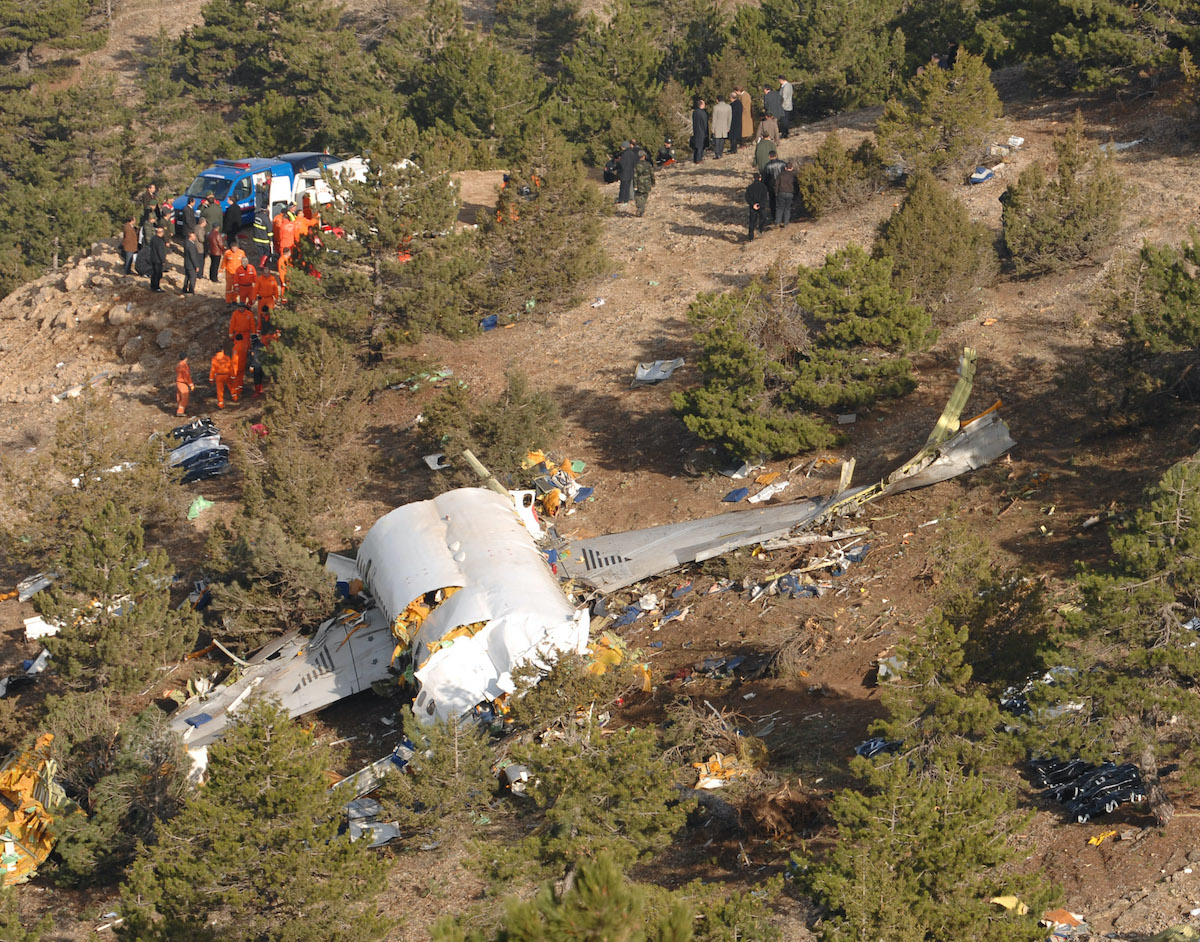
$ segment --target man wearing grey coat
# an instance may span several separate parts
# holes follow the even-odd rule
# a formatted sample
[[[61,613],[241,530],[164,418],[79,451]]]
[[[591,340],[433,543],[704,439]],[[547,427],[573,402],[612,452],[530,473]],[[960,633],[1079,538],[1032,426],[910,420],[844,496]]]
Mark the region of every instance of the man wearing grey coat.
[[[729,103],[718,98],[712,109],[710,134],[715,158],[720,159],[723,155],[725,145],[730,133],[732,122],[732,108]]]

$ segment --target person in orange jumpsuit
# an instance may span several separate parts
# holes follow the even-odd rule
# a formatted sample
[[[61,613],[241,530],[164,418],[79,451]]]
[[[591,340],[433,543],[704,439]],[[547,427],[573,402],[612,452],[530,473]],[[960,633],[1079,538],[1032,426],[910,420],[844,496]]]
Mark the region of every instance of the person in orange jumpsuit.
[[[263,334],[263,329],[278,301],[280,291],[278,282],[274,273],[264,269],[258,276],[256,288],[258,321],[256,333]]]
[[[281,238],[281,231],[284,219],[284,210],[282,210],[274,216],[272,220],[272,239],[276,256],[282,255],[280,246]]]
[[[242,388],[251,335],[256,332],[255,315],[246,307],[236,307],[232,314],[229,323],[229,337],[233,344],[231,386],[236,401]]]
[[[244,251],[235,245],[231,245],[224,253],[222,257],[222,266],[225,272],[225,298],[227,303],[234,303],[237,291],[235,278],[241,263],[246,257]]]
[[[288,271],[291,265],[290,257],[281,255],[279,258],[277,269],[280,288],[279,297],[279,303],[283,303],[286,294]]]
[[[238,401],[239,393],[233,390],[231,382],[233,368],[231,358],[221,349],[212,359],[209,380],[214,383],[217,397],[218,409],[224,409],[224,395],[228,386],[234,402]]]
[[[280,256],[290,255],[295,244],[297,235],[296,207],[291,203],[280,216],[276,217],[279,221],[279,225],[276,231],[276,254]]]
[[[253,306],[256,292],[257,280],[257,272],[243,254],[234,277],[235,285],[237,289],[237,302],[241,305],[248,307]]]
[[[237,333],[233,339],[233,350],[231,360],[231,377],[230,381],[234,402],[238,401],[242,391],[251,343],[251,333]]]
[[[185,415],[189,400],[190,392],[194,390],[194,386],[186,353],[180,355],[177,367],[176,382],[177,416]]]

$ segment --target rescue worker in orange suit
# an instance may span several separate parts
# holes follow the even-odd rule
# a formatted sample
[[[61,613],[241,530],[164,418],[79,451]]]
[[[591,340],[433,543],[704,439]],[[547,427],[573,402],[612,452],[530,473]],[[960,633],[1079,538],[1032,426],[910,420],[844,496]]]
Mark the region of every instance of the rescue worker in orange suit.
[[[290,257],[281,255],[279,259],[277,269],[280,288],[279,299],[279,303],[283,303],[286,294],[288,273],[291,265]]]
[[[222,266],[225,272],[225,297],[226,303],[234,303],[237,293],[236,276],[242,261],[246,258],[244,250],[235,245],[230,245],[223,254]]]
[[[177,416],[185,415],[191,391],[195,389],[190,370],[186,353],[180,355],[177,367],[176,382]]]
[[[258,322],[258,328],[255,332],[260,334],[264,332],[265,325],[270,318],[271,313],[277,304],[280,291],[279,284],[274,273],[265,269],[259,274],[256,286]]]
[[[238,307],[233,311],[229,323],[229,338],[233,342],[232,369],[232,379],[231,386],[235,400],[240,396],[250,344],[250,336],[256,332],[255,315],[246,307]]]
[[[221,349],[212,359],[209,380],[215,384],[218,408],[223,410],[224,404],[224,396],[228,386],[234,402],[238,401],[238,393],[233,391],[231,381],[233,368],[231,358]]]
[[[257,272],[244,255],[240,260],[238,269],[235,273],[234,280],[237,291],[237,303],[248,308],[254,304],[257,284]]]
[[[312,229],[319,229],[320,223],[319,214],[315,211],[309,194],[305,193],[302,198],[302,209],[296,220],[297,225],[296,240],[298,242],[307,236]]]
[[[234,402],[238,401],[243,387],[251,343],[249,333],[237,333],[233,341],[233,351],[231,359],[231,386]]]
[[[297,223],[296,208],[294,204],[290,204],[282,215],[281,223],[278,230],[277,253],[280,256],[290,255],[296,242],[297,234]]]

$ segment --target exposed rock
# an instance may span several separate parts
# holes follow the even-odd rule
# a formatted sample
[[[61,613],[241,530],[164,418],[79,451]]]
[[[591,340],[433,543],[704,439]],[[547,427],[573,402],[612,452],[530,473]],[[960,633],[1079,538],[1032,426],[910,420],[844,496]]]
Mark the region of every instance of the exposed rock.
[[[157,310],[148,315],[143,321],[144,326],[150,330],[159,331],[166,327],[170,324],[172,319],[169,313],[164,310]]]
[[[64,289],[68,292],[73,292],[79,289],[83,286],[88,275],[87,269],[82,265],[78,265],[66,273],[63,282]]]
[[[111,287],[114,283],[111,277],[100,274],[91,275],[90,284],[93,287]]]
[[[145,348],[145,342],[141,336],[136,336],[129,339],[121,348],[120,353],[123,360],[130,363],[136,362]]]
[[[155,342],[160,349],[165,350],[172,346],[174,342],[174,333],[169,327],[158,332],[155,338]]]
[[[124,305],[119,304],[115,306],[108,311],[107,318],[109,324],[119,327],[133,323],[135,319],[135,315],[132,311],[132,305],[128,303]]]

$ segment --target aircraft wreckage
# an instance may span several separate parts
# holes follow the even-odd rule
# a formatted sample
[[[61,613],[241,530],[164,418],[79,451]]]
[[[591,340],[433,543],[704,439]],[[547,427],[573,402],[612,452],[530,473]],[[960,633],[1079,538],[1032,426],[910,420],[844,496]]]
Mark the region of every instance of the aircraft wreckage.
[[[354,589],[349,608],[323,623],[311,638],[292,633],[241,662],[238,679],[182,706],[171,720],[191,748],[202,747],[221,736],[231,715],[252,695],[274,695],[293,717],[314,711],[378,683],[412,680],[417,689],[414,709],[422,720],[462,716],[478,705],[514,691],[513,669],[530,661],[545,667],[562,652],[587,650],[589,623],[588,611],[571,602],[512,502],[494,490],[464,488],[395,509],[372,526],[354,559],[330,555],[327,566]],[[834,495],[559,544],[558,571],[568,584],[606,593],[683,565],[714,557],[738,548],[784,538],[887,496],[950,479],[997,459],[1014,445],[996,405],[967,422],[959,421],[974,382],[975,350],[967,348],[959,363],[959,379],[941,416],[923,447],[882,481],[850,488],[853,461],[843,467],[842,484]]]

